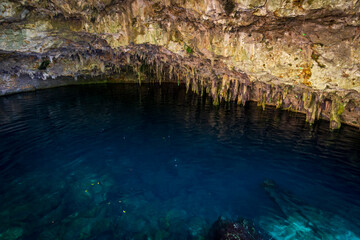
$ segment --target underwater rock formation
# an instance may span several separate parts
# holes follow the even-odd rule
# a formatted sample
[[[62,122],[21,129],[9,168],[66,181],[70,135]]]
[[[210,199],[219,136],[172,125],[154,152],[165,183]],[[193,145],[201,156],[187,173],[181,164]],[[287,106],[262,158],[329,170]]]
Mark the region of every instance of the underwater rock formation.
[[[248,220],[243,219],[232,222],[221,217],[214,223],[209,232],[208,240],[260,240],[269,239],[268,236],[264,236],[260,231],[258,231],[254,224]]]
[[[297,198],[291,193],[281,189],[271,180],[266,180],[263,184],[264,189],[270,197],[282,212],[281,216],[274,214],[261,218],[260,225],[275,239],[311,239],[315,240],[325,239],[329,240],[336,239],[360,239],[360,237],[351,231],[351,223],[336,215],[316,208],[308,205]]]
[[[29,1],[5,0],[0,3],[0,95],[42,88],[73,84],[106,82],[173,82],[186,85],[192,92],[211,94],[215,105],[223,101],[236,101],[244,105],[246,101],[257,101],[260,106],[272,105],[289,110],[306,113],[309,124],[320,118],[330,120],[330,128],[339,128],[343,122],[360,128],[360,53],[360,1],[299,1],[271,0],[267,1],[217,0],[186,1],[172,0],[103,0],[83,1],[57,0],[53,1],[33,0]]]

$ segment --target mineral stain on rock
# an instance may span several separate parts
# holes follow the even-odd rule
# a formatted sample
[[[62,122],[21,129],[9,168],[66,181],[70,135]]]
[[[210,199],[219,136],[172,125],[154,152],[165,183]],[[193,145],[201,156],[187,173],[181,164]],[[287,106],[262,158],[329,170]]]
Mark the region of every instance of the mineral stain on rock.
[[[356,107],[350,114],[345,106],[350,102],[358,106],[360,102],[360,78],[358,73],[360,64],[360,39],[359,4],[349,1],[339,1],[335,4],[325,1],[265,1],[211,0],[191,1],[169,0],[160,1],[138,0],[111,1],[103,0],[74,2],[67,0],[25,2],[5,0],[0,5],[0,95],[62,85],[104,82],[136,82],[140,84],[145,81],[184,83],[190,90],[200,94],[211,94],[216,105],[224,101],[234,101],[243,104],[250,100],[258,101],[260,106],[272,105],[293,111],[306,113],[310,123],[319,118],[331,120],[330,128],[339,128],[342,123],[360,127],[360,114]],[[335,105],[325,111],[320,106],[325,105],[324,98]],[[303,94],[314,96],[307,104],[303,100]],[[340,105],[344,106],[344,111],[337,111]]]

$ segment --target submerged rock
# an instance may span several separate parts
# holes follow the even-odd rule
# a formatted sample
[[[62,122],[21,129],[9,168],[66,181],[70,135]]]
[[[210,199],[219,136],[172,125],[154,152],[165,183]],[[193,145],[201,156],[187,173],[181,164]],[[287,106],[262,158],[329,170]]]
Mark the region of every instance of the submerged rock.
[[[267,180],[262,184],[265,190],[271,198],[281,210],[281,214],[272,213],[271,215],[263,217],[260,221],[260,225],[275,239],[287,239],[291,240],[302,239],[323,240],[321,239],[334,240],[346,239],[353,240],[359,240],[360,238],[350,230],[351,223],[334,214],[330,213],[308,205],[299,199],[291,193],[281,189],[272,180]]]
[[[251,221],[243,219],[238,220],[233,222],[225,219],[225,218],[220,217],[212,226],[209,232],[208,239],[211,240],[262,240],[269,239],[264,234],[260,232],[256,226]]]
[[[23,228],[19,227],[14,227],[10,228],[1,234],[0,232],[0,240],[16,240],[20,238],[23,234],[24,231]]]
[[[198,217],[193,217],[195,218],[191,218],[188,224],[188,234],[190,239],[198,240],[203,239],[206,234],[209,227],[207,223],[204,218]]]
[[[103,233],[110,232],[112,229],[113,219],[108,216],[108,208],[106,205],[102,205],[81,213],[70,216],[66,218],[61,221],[61,228],[60,235],[61,239],[88,239],[96,237]]]

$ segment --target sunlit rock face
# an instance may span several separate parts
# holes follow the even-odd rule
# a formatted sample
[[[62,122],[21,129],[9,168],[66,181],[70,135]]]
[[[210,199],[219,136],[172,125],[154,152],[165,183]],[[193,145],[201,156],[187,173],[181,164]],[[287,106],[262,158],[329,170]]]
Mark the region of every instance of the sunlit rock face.
[[[0,90],[3,94],[32,89],[77,83],[97,81],[147,81],[153,74],[157,81],[171,81],[185,83],[192,91],[209,93],[214,98],[214,102],[233,100],[244,103],[248,100],[255,100],[264,106],[268,104],[306,113],[309,123],[320,117],[331,121],[331,127],[336,128],[343,122],[360,127],[360,102],[359,98],[360,84],[360,1],[336,0],[166,0],[159,1],[141,0],[55,0],[51,1],[39,0],[3,0],[0,4]]]

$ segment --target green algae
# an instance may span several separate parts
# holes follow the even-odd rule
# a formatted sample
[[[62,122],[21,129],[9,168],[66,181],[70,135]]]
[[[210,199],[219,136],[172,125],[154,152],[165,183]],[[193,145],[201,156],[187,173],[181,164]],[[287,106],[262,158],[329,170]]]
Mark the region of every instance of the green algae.
[[[341,119],[340,117],[343,112],[345,108],[343,103],[337,98],[336,98],[332,100],[332,101],[330,113],[330,128],[333,129],[339,129],[341,126]]]
[[[185,44],[184,47],[187,53],[189,54],[193,54],[193,49],[189,46]]]
[[[38,70],[46,70],[47,68],[50,64],[50,60],[48,59],[46,59],[43,61],[42,62],[38,68]]]
[[[337,115],[341,115],[344,111],[345,109],[345,105],[341,103],[338,105]]]

